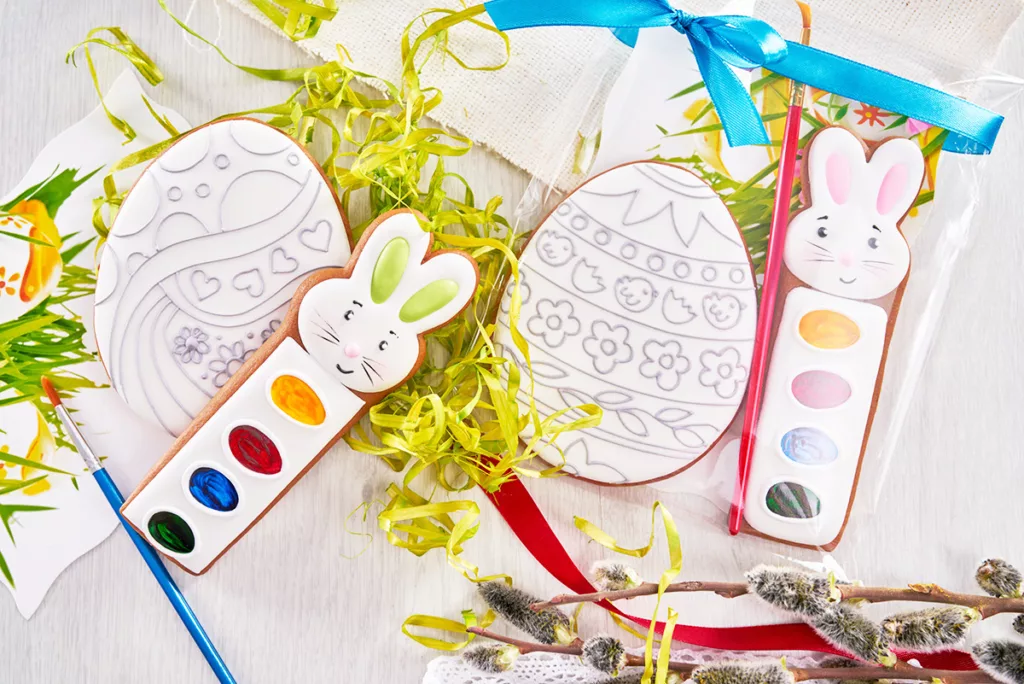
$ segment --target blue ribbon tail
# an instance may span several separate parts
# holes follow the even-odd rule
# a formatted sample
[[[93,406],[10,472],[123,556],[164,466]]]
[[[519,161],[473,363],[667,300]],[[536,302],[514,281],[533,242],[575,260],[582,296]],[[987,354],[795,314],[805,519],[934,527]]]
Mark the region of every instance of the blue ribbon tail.
[[[971,154],[989,154],[993,148],[1004,118],[982,107],[939,90],[833,54],[797,43],[789,42],[787,55],[770,66],[771,70],[798,82],[857,101],[868,103],[886,111],[895,112],[949,131],[942,149],[953,152]]]
[[[635,47],[639,33],[639,28],[617,28],[613,30],[613,35],[624,44],[629,47]]]
[[[713,55],[710,50],[699,42],[691,39],[694,56],[710,98],[713,103],[730,146],[735,147],[747,145],[766,145],[770,142],[759,113],[747,89],[728,65]]]

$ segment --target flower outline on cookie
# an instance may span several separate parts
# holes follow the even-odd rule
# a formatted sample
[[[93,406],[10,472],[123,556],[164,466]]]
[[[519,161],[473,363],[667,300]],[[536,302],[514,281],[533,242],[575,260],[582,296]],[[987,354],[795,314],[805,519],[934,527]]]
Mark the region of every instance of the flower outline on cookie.
[[[746,367],[742,365],[740,352],[735,347],[728,347],[719,352],[708,350],[701,353],[700,358],[702,369],[699,375],[699,382],[706,387],[713,388],[717,395],[724,399],[732,398],[744,387],[747,379],[748,371]]]
[[[531,300],[532,290],[527,280],[527,269],[521,269],[519,279],[520,305],[525,305]],[[515,280],[510,278],[505,289],[505,296],[502,297],[501,308],[502,312],[506,314],[510,314],[511,304],[511,298],[514,292],[515,286]]]
[[[659,294],[651,282],[645,278],[622,276],[616,280],[614,289],[616,300],[620,306],[632,313],[640,313],[650,308]]]
[[[736,326],[739,322],[744,306],[738,298],[730,294],[721,294],[714,292],[704,297],[702,303],[705,318],[712,326],[720,330],[727,330]]]
[[[207,333],[200,328],[190,328],[184,325],[174,339],[173,353],[185,364],[200,364],[203,358],[210,350]]]
[[[668,340],[662,343],[655,340],[648,340],[642,347],[644,358],[640,365],[639,370],[641,376],[655,380],[659,388],[665,391],[673,391],[680,385],[682,375],[689,371],[691,365],[689,359],[683,354],[682,345],[676,340]]]
[[[231,377],[255,351],[255,349],[246,350],[243,341],[238,341],[230,345],[219,345],[218,350],[219,358],[209,362],[209,370],[215,374],[213,381],[214,386],[218,388],[223,387]]]
[[[538,237],[537,252],[542,261],[551,266],[562,266],[569,262],[575,255],[574,242],[567,236],[561,235],[551,230],[544,230]]]
[[[633,357],[633,349],[628,343],[629,330],[625,325],[612,326],[601,320],[592,323],[590,336],[584,339],[582,345],[585,353],[591,357],[593,365],[596,371],[602,374],[610,374],[617,365],[630,362]]]
[[[560,347],[567,337],[571,337],[579,334],[582,326],[579,320],[574,314],[574,308],[571,302],[564,300],[554,302],[549,299],[540,299],[537,304],[536,309],[537,313],[528,320],[527,325],[529,332],[543,340],[545,345],[552,348]]]
[[[693,321],[697,316],[693,309],[686,303],[685,297],[676,297],[672,288],[670,288],[663,299],[662,308],[662,313],[665,319],[670,323],[676,325],[682,325]]]

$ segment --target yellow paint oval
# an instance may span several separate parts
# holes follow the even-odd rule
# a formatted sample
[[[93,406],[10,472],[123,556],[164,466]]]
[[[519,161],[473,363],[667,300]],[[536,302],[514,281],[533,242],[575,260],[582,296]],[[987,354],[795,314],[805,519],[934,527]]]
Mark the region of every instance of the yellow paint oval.
[[[291,375],[282,375],[275,379],[271,385],[270,395],[272,401],[283,413],[299,423],[314,426],[322,424],[326,416],[325,409],[318,395],[303,380]]]
[[[817,348],[834,350],[847,348],[855,344],[860,339],[860,330],[856,323],[848,317],[837,312],[826,310],[815,310],[803,316],[799,324],[799,334],[807,343]]]

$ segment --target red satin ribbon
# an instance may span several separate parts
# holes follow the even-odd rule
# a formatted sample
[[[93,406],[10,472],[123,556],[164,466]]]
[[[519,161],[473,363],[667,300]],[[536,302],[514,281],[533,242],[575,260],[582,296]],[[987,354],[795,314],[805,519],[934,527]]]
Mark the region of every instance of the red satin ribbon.
[[[514,476],[496,492],[487,494],[509,526],[526,548],[553,576],[574,593],[590,593],[596,590],[565,550],[537,505],[521,481]],[[804,623],[741,627],[715,628],[676,624],[672,636],[674,641],[713,649],[759,651],[810,651],[840,655],[847,655],[826,642]],[[914,657],[926,668],[961,670],[977,669],[968,653],[958,651],[924,654],[896,651],[897,656],[903,661]],[[608,602],[601,602],[603,607],[647,629],[651,624],[649,620],[626,614]],[[658,634],[663,634],[664,622],[658,622],[655,629]]]

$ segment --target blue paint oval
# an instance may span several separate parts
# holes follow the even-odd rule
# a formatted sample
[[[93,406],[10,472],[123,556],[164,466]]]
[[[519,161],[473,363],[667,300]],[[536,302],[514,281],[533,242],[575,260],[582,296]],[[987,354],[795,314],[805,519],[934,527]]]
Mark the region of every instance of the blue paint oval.
[[[781,448],[786,457],[795,462],[806,465],[824,465],[835,461],[838,457],[838,449],[834,442],[822,431],[816,428],[806,427],[798,427],[786,433],[781,439]]]
[[[229,512],[238,507],[239,499],[237,490],[233,483],[222,473],[212,468],[206,467],[200,467],[193,472],[189,480],[189,492],[198,503],[217,512]]]

